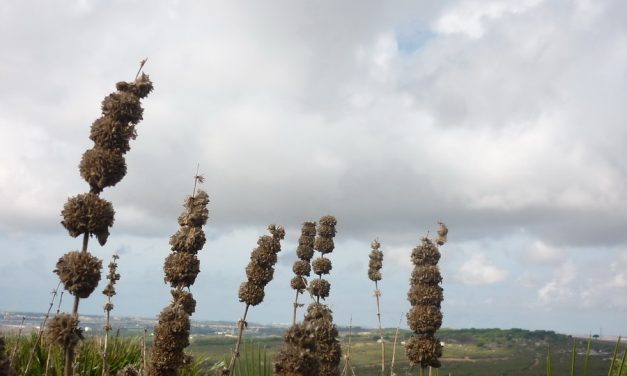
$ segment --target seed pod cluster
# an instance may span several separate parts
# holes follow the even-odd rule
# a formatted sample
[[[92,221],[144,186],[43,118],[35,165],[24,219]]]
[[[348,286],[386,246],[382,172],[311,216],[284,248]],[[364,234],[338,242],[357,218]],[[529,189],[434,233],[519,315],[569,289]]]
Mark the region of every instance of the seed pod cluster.
[[[62,256],[58,261],[54,272],[58,275],[66,290],[72,294],[79,298],[87,298],[96,288],[101,278],[102,261],[88,252],[75,251],[71,251]]]
[[[85,152],[79,166],[80,174],[89,184],[93,193],[100,193],[105,187],[114,186],[126,175],[126,164],[123,155],[130,150],[130,140],[136,138],[135,126],[142,120],[143,110],[139,99],[146,97],[153,88],[152,83],[147,75],[143,74],[132,83],[122,82],[116,84],[117,92],[108,95],[102,102],[102,116],[92,124],[90,137],[95,146]]]
[[[152,363],[148,371],[149,376],[166,376],[178,374],[180,368],[191,361],[191,357],[185,354],[184,350],[189,344],[190,322],[190,316],[195,312],[196,302],[191,293],[182,289],[190,287],[195,281],[200,271],[200,263],[197,254],[205,244],[205,235],[202,227],[208,220],[208,211],[207,206],[210,201],[207,193],[199,189],[194,195],[186,198],[184,202],[184,210],[178,219],[180,228],[170,239],[172,253],[166,257],[164,264],[165,282],[171,285],[172,302],[162,310],[155,331],[155,338],[153,348]],[[202,182],[202,176],[196,176],[197,181]]]
[[[154,343],[152,351],[152,363],[149,369],[149,375],[156,376],[177,375],[179,369],[189,361],[189,357],[182,350],[189,345],[190,321],[188,313],[180,306],[171,304],[163,309],[159,316],[158,322],[154,332]]]
[[[284,345],[274,358],[274,374],[278,376],[315,376],[319,375],[319,363],[315,355],[316,347],[316,337],[314,333],[314,329],[311,323],[299,323],[291,326],[283,337]]]
[[[321,256],[313,260],[311,264],[314,272],[320,278],[312,280],[309,284],[308,289],[312,295],[316,296],[319,300],[320,298],[324,299],[329,296],[330,290],[330,283],[321,277],[325,274],[330,274],[332,267],[331,261],[325,257],[325,254],[331,253],[334,248],[334,243],[333,239],[336,233],[336,227],[337,222],[334,216],[325,216],[319,219],[317,230],[317,235],[314,242],[314,248],[320,252]]]
[[[337,220],[332,216],[324,216],[318,221],[317,234],[314,244],[315,249],[323,255],[312,262],[312,268],[319,278],[311,281],[308,288],[312,295],[317,296],[317,301],[309,305],[303,323],[313,326],[316,343],[315,356],[319,364],[319,375],[324,376],[338,376],[340,373],[339,366],[341,358],[341,348],[337,339],[338,333],[337,329],[333,322],[332,311],[325,305],[318,302],[321,297],[323,299],[329,296],[330,288],[330,283],[326,280],[321,278],[323,274],[329,274],[331,267],[331,261],[323,256],[333,251],[334,247],[334,243],[333,239],[336,233],[336,228]]]
[[[65,349],[68,348],[72,348],[83,338],[82,331],[78,326],[79,319],[70,314],[62,313],[53,317],[47,324],[45,330],[45,336],[48,342],[58,345]]]
[[[136,137],[135,127],[142,118],[143,111],[140,100],[148,95],[153,88],[152,83],[147,75],[143,74],[130,83],[122,82],[116,84],[117,91],[107,96],[102,103],[102,116],[92,123],[90,138],[94,143],[93,147],[84,153],[78,167],[80,174],[90,187],[90,192],[69,198],[64,206],[61,214],[63,218],[62,224],[73,238],[83,234],[83,247],[81,252],[69,252],[60,258],[54,271],[69,292],[75,296],[71,320],[60,316],[58,320],[50,323],[51,327],[49,333],[55,342],[62,345],[66,354],[64,368],[65,375],[71,373],[74,356],[74,348],[81,336],[78,327],[78,306],[81,298],[86,298],[94,291],[100,279],[101,261],[87,251],[90,236],[95,236],[102,247],[106,244],[109,234],[109,229],[114,223],[114,211],[111,203],[99,197],[100,192],[106,187],[114,186],[125,176],[127,168],[123,155],[130,150],[130,140]],[[109,298],[116,292],[111,285],[104,290],[109,299],[105,305],[107,313],[113,308]]]
[[[435,338],[435,333],[442,325],[441,303],[443,299],[443,290],[440,285],[442,278],[437,264],[440,258],[439,249],[433,241],[426,237],[422,240],[420,245],[413,249],[411,257],[412,262],[415,266],[410,279],[410,288],[408,294],[408,299],[412,307],[407,314],[407,321],[414,334],[406,344],[406,354],[412,365],[416,364],[422,367],[430,366],[436,368],[441,366],[439,359],[442,355],[442,347],[439,340]],[[445,229],[442,233],[438,232],[438,242],[445,238],[447,230],[442,223],[440,230]]]
[[[338,333],[337,328],[333,322],[332,311],[324,304],[314,302],[309,306],[303,322],[304,325],[310,325],[313,329],[316,345],[314,353],[319,365],[319,371],[317,374],[321,376],[338,376],[340,373],[339,366],[341,359],[341,346],[337,339]]]
[[[109,263],[108,268],[109,271],[106,277],[109,281],[103,292],[104,295],[110,298],[116,294],[115,287],[116,282],[120,279],[120,274],[116,272],[118,265],[116,261],[119,257],[116,253],[112,257],[112,261]]]
[[[109,235],[109,229],[114,223],[114,212],[112,204],[93,193],[85,193],[69,198],[62,211],[63,220],[61,223],[67,229],[70,236],[76,237],[82,234],[87,233],[95,235],[101,245],[104,245]]]
[[[299,293],[303,293],[307,286],[305,277],[310,276],[311,268],[310,261],[314,253],[314,246],[316,231],[316,222],[304,222],[301,229],[301,234],[296,252],[299,259],[293,263],[293,271],[295,275],[290,282],[290,286]]]
[[[380,244],[377,240],[373,240],[371,244],[371,252],[369,255],[369,262],[368,275],[369,279],[375,282],[380,281],[382,277],[380,270],[381,270],[383,261],[383,254],[380,250]]]
[[[285,233],[283,227],[272,224],[267,227],[272,236],[267,235],[261,236],[257,242],[258,246],[251,253],[250,261],[246,269],[247,281],[242,283],[239,290],[239,300],[251,306],[255,306],[262,302],[265,294],[264,291],[265,286],[272,280],[274,271],[274,266],[277,260],[277,254],[281,249],[280,241],[284,239]]]

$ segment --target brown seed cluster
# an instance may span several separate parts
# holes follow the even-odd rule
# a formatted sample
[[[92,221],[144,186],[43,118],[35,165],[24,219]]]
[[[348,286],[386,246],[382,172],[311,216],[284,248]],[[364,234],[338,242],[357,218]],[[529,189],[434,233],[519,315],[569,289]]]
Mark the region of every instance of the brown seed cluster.
[[[298,323],[290,327],[284,336],[284,345],[274,358],[274,374],[278,376],[315,376],[319,375],[319,362],[315,355],[316,347],[316,338],[313,327],[311,323]]]
[[[371,244],[371,252],[369,255],[369,262],[368,275],[369,279],[376,282],[381,280],[382,276],[380,271],[382,268],[383,258],[383,254],[380,250],[380,244],[377,240],[373,240]]]
[[[82,331],[78,326],[79,320],[71,314],[61,313],[52,318],[46,325],[45,336],[48,342],[58,345],[65,349],[72,348],[83,338]]]
[[[109,298],[113,297],[116,294],[115,287],[116,282],[120,279],[120,275],[117,270],[118,265],[116,261],[119,257],[116,253],[112,257],[112,261],[109,263],[108,268],[109,271],[106,278],[109,281],[102,293]]]
[[[336,233],[336,219],[332,216],[324,216],[318,221],[317,234],[313,247],[323,255],[312,262],[312,270],[320,277],[311,281],[308,288],[312,295],[317,296],[317,301],[309,305],[303,323],[312,326],[316,342],[315,356],[319,365],[318,375],[325,376],[336,376],[340,374],[339,366],[341,358],[341,348],[337,338],[338,334],[337,329],[333,322],[332,312],[326,305],[319,303],[319,299],[329,297],[330,283],[322,278],[322,274],[329,274],[331,267],[331,261],[323,256],[333,251],[334,247],[333,239]]]
[[[415,266],[410,279],[410,288],[408,294],[408,299],[412,306],[407,315],[407,321],[409,326],[415,334],[411,337],[406,346],[406,354],[412,365],[417,364],[423,367],[431,366],[436,368],[441,366],[439,359],[442,355],[442,347],[439,341],[435,336],[435,332],[441,327],[442,323],[441,303],[443,299],[443,290],[440,285],[442,278],[437,264],[440,258],[440,253],[437,246],[429,239],[424,237],[420,245],[413,249],[411,259]],[[444,241],[448,231],[444,225],[440,224],[440,229],[437,242]]]
[[[314,243],[314,248],[320,252],[321,256],[312,261],[312,268],[315,274],[316,274],[320,277],[314,280],[309,283],[308,289],[312,295],[316,296],[319,299],[324,299],[329,296],[330,290],[330,283],[324,279],[322,279],[322,274],[329,274],[332,268],[331,260],[325,258],[325,254],[331,253],[334,248],[334,239],[336,232],[336,227],[337,222],[334,216],[324,216],[318,221],[317,234]]]
[[[101,245],[104,245],[109,235],[109,227],[113,226],[115,213],[111,203],[101,198],[97,194],[91,193],[86,193],[69,198],[62,211],[63,220],[61,223],[68,231],[72,237],[76,237],[82,234],[87,233],[95,235]]]
[[[310,276],[311,268],[310,261],[314,254],[314,246],[316,231],[316,222],[304,222],[301,229],[301,234],[296,252],[299,259],[293,263],[293,271],[295,275],[290,282],[290,286],[299,293],[302,293],[307,287],[306,277]]]
[[[285,235],[285,231],[283,227],[272,224],[267,227],[272,236],[265,235],[260,237],[257,243],[258,245],[251,253],[250,261],[246,269],[247,281],[240,285],[239,294],[239,300],[251,306],[255,306],[262,302],[265,294],[263,289],[272,279],[274,271],[274,266],[277,260],[277,254],[281,249],[280,241],[284,239]]]
[[[89,184],[93,193],[100,193],[105,187],[114,186],[126,175],[126,164],[123,155],[130,150],[130,140],[136,138],[135,126],[142,120],[143,111],[140,100],[148,95],[153,88],[152,83],[147,75],[143,74],[132,83],[120,82],[116,84],[117,92],[108,95],[102,102],[102,116],[92,124],[90,137],[94,143],[94,147],[84,153],[79,168],[81,175]]]
[[[87,298],[96,288],[101,278],[102,261],[88,252],[73,251],[67,253],[60,258],[57,263],[54,272],[58,275],[66,290],[72,294],[80,298]]]
[[[182,350],[189,345],[190,321],[188,313],[179,305],[171,304],[163,309],[159,316],[158,322],[154,332],[154,343],[152,351],[152,363],[149,371],[149,375],[154,376],[162,376],[177,375],[179,369],[189,362],[189,358]]]
[[[171,303],[163,309],[159,317],[159,321],[155,329],[155,338],[153,348],[152,362],[149,372],[149,376],[164,376],[177,375],[180,368],[191,361],[191,357],[184,353],[184,349],[189,345],[190,323],[190,316],[195,312],[196,302],[191,293],[182,289],[190,287],[195,281],[200,271],[200,262],[196,255],[205,244],[205,236],[202,226],[206,224],[209,214],[207,206],[210,201],[207,192],[200,190],[193,195],[185,199],[183,213],[179,216],[178,221],[181,227],[170,239],[172,253],[167,257],[164,264],[165,282],[170,284],[172,299]],[[202,177],[196,176],[197,180],[202,181]]]
[[[316,345],[314,353],[319,365],[319,371],[316,375],[325,376],[336,376],[340,375],[339,365],[341,360],[341,346],[337,339],[338,333],[336,326],[333,323],[332,311],[326,305],[318,303],[312,303],[309,306],[303,322],[304,325],[310,325],[313,329]]]

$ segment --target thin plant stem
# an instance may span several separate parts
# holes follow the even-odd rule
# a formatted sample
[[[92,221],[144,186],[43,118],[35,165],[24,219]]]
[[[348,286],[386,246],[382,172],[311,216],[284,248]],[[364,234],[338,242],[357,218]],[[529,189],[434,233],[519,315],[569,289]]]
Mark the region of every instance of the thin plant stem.
[[[147,359],[146,358],[146,344],[147,328],[144,328],[144,333],[142,338],[141,357],[141,363],[139,373],[142,376],[143,372],[146,368]]]
[[[50,302],[49,307],[38,332],[38,336],[34,345],[31,350],[27,364],[24,373],[27,374],[29,370],[37,348],[42,338],[46,323],[48,319],[59,289],[61,282],[59,282],[56,288],[52,292],[52,298]]]
[[[230,362],[229,367],[229,375],[233,374],[234,367],[236,359],[239,358],[239,351],[244,330],[247,325],[246,322],[246,318],[250,305],[246,303],[244,314],[242,318],[238,323],[239,330],[238,339],[234,349],[233,355]]]
[[[46,376],[48,376],[48,374],[50,366],[50,362],[53,344],[49,342],[48,349],[46,356],[45,375]],[[64,291],[61,291],[61,292],[58,303],[56,313],[56,315],[59,315],[63,297]]]
[[[21,338],[22,331],[24,326],[25,317],[23,315],[20,326],[18,330],[18,334],[15,347],[14,348],[11,355],[9,363],[12,367],[17,350],[18,349]]]
[[[293,304],[293,316],[292,325],[295,325],[296,321],[296,319],[297,309],[299,305],[298,302],[299,292],[300,291],[296,290],[296,294],[294,303]]]
[[[105,333],[103,351],[102,359],[103,363],[102,372],[102,376],[103,376],[107,375],[108,371],[108,364],[107,360],[108,356],[108,340],[110,328],[110,311],[106,309],[106,314]],[[111,300],[109,296],[106,302],[110,303]]]
[[[377,308],[377,316],[378,320],[380,337],[381,345],[381,375],[383,376],[385,373],[385,348],[383,332],[381,321],[380,304],[380,298],[381,294],[378,288],[378,281],[375,280],[375,293]]]
[[[346,375],[348,370],[350,370],[353,376],[355,376],[355,373],[353,367],[351,366],[350,359],[351,346],[352,330],[352,315],[350,318],[349,325],[349,329],[348,346],[347,353],[345,357],[346,361],[343,369],[341,375]]]
[[[392,358],[390,366],[390,376],[394,376],[395,355],[397,342],[400,326],[402,322],[403,314],[402,312],[401,314],[401,318],[399,319],[399,323],[396,329],[396,331],[394,339],[393,349]]]
[[[74,361],[74,347],[69,347],[65,349],[65,355],[64,376],[72,376],[73,372],[72,365]],[[73,305],[72,314],[75,318],[78,318],[78,310],[80,299],[78,296],[75,296]],[[82,252],[87,252],[88,245],[89,239],[89,233],[85,231],[83,238]]]
[[[135,77],[135,79],[137,79],[143,68],[148,59],[147,56],[146,58],[140,61],[140,66]]]

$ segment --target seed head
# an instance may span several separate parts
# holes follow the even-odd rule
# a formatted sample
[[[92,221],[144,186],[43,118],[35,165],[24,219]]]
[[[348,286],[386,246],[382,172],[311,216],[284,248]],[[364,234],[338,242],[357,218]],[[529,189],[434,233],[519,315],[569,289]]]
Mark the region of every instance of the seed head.
[[[178,221],[181,226],[185,226],[200,227],[207,223],[208,213],[207,205],[209,202],[208,194],[200,189],[194,197],[187,197],[185,205],[186,209],[179,217]]]
[[[68,199],[61,213],[63,217],[62,225],[66,228],[72,237],[76,237],[86,232],[96,235],[98,240],[101,245],[105,244],[109,234],[109,229],[114,223],[114,212],[112,204],[93,193],[85,193]]]
[[[419,284],[425,284],[436,285],[442,282],[442,277],[438,267],[431,265],[425,266],[416,266],[412,272],[410,281],[412,285]]]
[[[200,271],[200,262],[197,257],[193,254],[178,252],[169,255],[166,259],[164,264],[165,280],[167,282],[174,288],[179,288],[188,287],[192,285]]]
[[[290,282],[290,285],[292,289],[296,290],[300,293],[302,293],[307,287],[307,286],[306,282],[302,276],[297,275],[292,278]]]
[[[447,239],[448,230],[447,226],[443,223],[442,222],[438,222],[439,224],[439,228],[437,232],[438,236],[436,240],[436,243],[441,246],[442,245],[446,243]]]
[[[178,369],[182,367],[188,360],[187,356],[182,352],[189,344],[190,322],[189,317],[183,308],[177,305],[174,306],[170,305],[163,309],[159,316],[158,324],[155,328],[155,338],[152,355],[152,368],[149,372],[150,375],[174,375],[178,374]]]
[[[330,290],[330,284],[327,280],[323,279],[314,279],[309,282],[308,290],[309,290],[311,294],[317,297],[324,299],[329,296]]]
[[[304,323],[312,326],[316,341],[315,355],[318,360],[320,365],[319,374],[324,376],[339,375],[339,366],[341,358],[341,347],[337,340],[338,332],[336,327],[332,321],[333,319],[331,310],[325,305],[318,303],[311,303],[305,316]]]
[[[191,316],[195,311],[196,306],[196,302],[191,293],[182,290],[178,290],[174,289],[171,292],[173,299],[172,305],[175,307],[179,307],[186,313]]]
[[[316,342],[313,326],[307,322],[302,324],[296,324],[289,328],[284,337],[284,346],[275,357],[274,365],[275,375],[282,376],[315,376],[319,374],[319,363],[315,356]]]
[[[310,276],[311,266],[311,265],[308,261],[304,260],[298,260],[294,262],[293,267],[293,271],[295,275],[300,276]]]
[[[312,261],[312,268],[315,274],[320,275],[325,274],[329,274],[332,268],[332,265],[330,260],[326,258],[322,257],[318,257]]]
[[[406,343],[406,353],[411,365],[419,365],[422,367],[430,366],[438,369],[441,365],[439,359],[442,355],[442,347],[439,340],[430,336],[412,336]]]
[[[62,313],[55,316],[51,319],[48,322],[45,329],[45,336],[48,342],[56,344],[65,349],[69,349],[74,348],[79,341],[83,339],[82,331],[78,326],[79,320],[71,314]]]
[[[302,224],[301,235],[299,239],[299,244],[297,248],[297,254],[298,258],[302,260],[309,261],[313,257],[314,251],[314,246],[316,231],[316,222],[306,222]]]
[[[378,281],[382,279],[382,276],[380,271],[382,267],[383,257],[383,253],[379,249],[381,244],[377,240],[373,240],[371,244],[372,250],[369,256],[369,260],[368,277],[373,281]]]
[[[416,266],[437,265],[440,258],[440,253],[438,249],[431,240],[426,237],[422,239],[422,244],[417,247],[413,249],[411,257],[412,261]]]
[[[319,221],[317,231],[317,235],[314,244],[314,248],[323,254],[331,253],[334,248],[334,244],[333,239],[336,233],[335,227],[337,223],[335,217],[331,216],[323,216]]]
[[[260,286],[249,281],[245,281],[240,285],[239,294],[239,299],[240,301],[252,306],[255,306],[262,302],[265,295],[264,286]]]
[[[92,192],[97,193],[101,192],[106,187],[115,186],[126,174],[127,168],[125,160],[121,153],[108,149],[97,146],[86,151],[83,156],[79,166],[80,173],[83,178],[90,186]]]
[[[438,306],[426,305],[417,305],[412,307],[407,314],[407,321],[409,326],[415,333],[422,334],[429,334],[433,335],[441,326],[442,322],[442,314]]]
[[[246,268],[247,280],[260,286],[264,286],[270,282],[273,279],[274,269],[273,267],[266,267],[255,263],[252,259]]]
[[[205,234],[201,227],[182,226],[170,239],[170,243],[172,251],[196,254],[204,245],[206,241]]]
[[[408,295],[408,299],[412,306],[434,306],[439,308],[443,299],[443,290],[441,286],[430,284],[413,284],[410,288]]]
[[[143,118],[143,110],[141,106],[139,97],[131,93],[123,91],[120,91],[110,94],[102,101],[102,114],[113,119],[118,122],[136,124],[140,122]]]
[[[80,298],[87,298],[94,290],[97,286],[101,278],[102,261],[88,252],[73,251],[67,253],[60,258],[57,263],[54,272],[58,275],[66,290],[72,294]]]

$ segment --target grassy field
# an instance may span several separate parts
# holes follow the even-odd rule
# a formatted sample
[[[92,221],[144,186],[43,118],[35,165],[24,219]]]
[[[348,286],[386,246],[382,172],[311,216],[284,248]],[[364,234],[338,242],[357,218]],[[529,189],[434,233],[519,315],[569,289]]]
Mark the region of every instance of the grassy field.
[[[444,345],[444,354],[439,374],[456,376],[473,375],[491,376],[546,375],[546,359],[549,346],[551,350],[554,375],[570,375],[573,338],[545,331],[533,332],[515,329],[511,330],[486,329],[452,330],[444,329],[439,333]],[[351,363],[357,376],[380,375],[380,345],[377,341],[378,337],[373,334],[352,335],[351,356]],[[235,342],[235,338],[228,338],[213,336],[194,336],[190,348],[194,355],[207,359],[207,364],[213,364],[226,356]],[[607,375],[615,343],[593,340],[588,365],[589,375]],[[401,342],[410,336],[410,332],[402,332],[399,336],[399,344],[397,345],[395,370],[398,375],[404,375],[410,369]],[[265,348],[270,360],[283,343],[280,337],[255,337],[251,339],[255,344]],[[587,339],[576,339],[578,351],[576,359],[577,374],[583,374],[583,365],[587,343]],[[386,358],[389,368],[393,347],[393,332],[386,332]],[[343,355],[347,354],[348,337],[342,336]]]
[[[577,343],[576,374],[583,375],[583,366],[588,339],[581,339],[546,331],[483,329],[470,329],[456,330],[442,329],[437,333],[444,344],[444,353],[438,375],[463,376],[467,375],[496,376],[523,376],[546,375],[546,360],[549,346],[551,350],[554,375],[570,375],[573,341]],[[377,334],[372,333],[360,333],[351,337],[350,362],[357,376],[380,375],[380,345]],[[192,335],[189,351],[203,363],[198,366],[205,370],[228,357],[235,343],[235,338],[212,335]],[[253,357],[264,359],[270,367],[274,355],[282,345],[282,338],[278,336],[248,336],[243,348],[242,359]],[[588,376],[607,375],[614,349],[615,343],[593,340],[588,365]],[[124,336],[113,342],[122,351],[114,351],[117,365],[112,368],[122,368],[125,357],[134,364],[139,363],[140,339],[135,336]],[[402,330],[398,340],[395,370],[397,375],[417,374],[417,369],[410,370],[402,344],[412,333]],[[80,357],[89,356],[82,360],[95,366],[100,363],[99,351],[88,347],[78,352]],[[387,370],[392,356],[394,331],[387,331],[385,335]],[[344,356],[348,353],[348,337],[343,331],[341,339]],[[55,351],[55,367],[61,367],[62,355]],[[99,337],[93,336],[86,341],[86,345],[99,343]],[[28,350],[23,348],[17,358],[26,358]],[[37,364],[45,363],[44,354],[38,354]],[[26,336],[21,342],[34,342],[34,336]],[[9,355],[16,337],[9,337]],[[624,346],[619,349],[619,358],[624,350]],[[340,367],[344,368],[346,358]],[[627,369],[622,374],[627,375]]]

